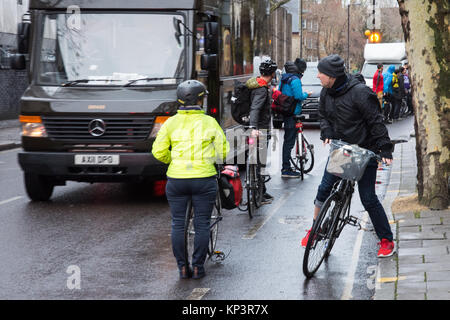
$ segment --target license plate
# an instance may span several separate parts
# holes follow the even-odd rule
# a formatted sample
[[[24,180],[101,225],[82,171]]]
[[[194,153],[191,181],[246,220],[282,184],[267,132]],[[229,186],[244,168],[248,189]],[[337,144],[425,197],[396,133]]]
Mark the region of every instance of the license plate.
[[[77,165],[118,165],[120,162],[120,157],[119,155],[97,154],[77,154],[74,161],[76,166]]]
[[[302,115],[306,118],[304,119],[309,119],[310,114],[309,116],[309,114],[304,114]]]

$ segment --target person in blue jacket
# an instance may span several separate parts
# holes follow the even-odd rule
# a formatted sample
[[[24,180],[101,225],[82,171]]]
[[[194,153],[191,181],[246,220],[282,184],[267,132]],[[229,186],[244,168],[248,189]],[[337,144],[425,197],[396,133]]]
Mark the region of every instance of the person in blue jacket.
[[[393,95],[393,89],[392,84],[393,72],[395,71],[395,67],[394,65],[390,65],[387,70],[383,73],[383,78],[384,82],[383,89],[384,98],[386,103],[384,105],[384,112],[385,122],[388,123],[392,123],[393,111],[393,102],[394,104]]]
[[[302,90],[301,78],[306,68],[306,61],[298,59],[295,62],[289,61],[284,65],[285,72],[282,76],[279,89],[284,95],[293,96],[297,102],[296,108],[293,115],[297,115],[301,114],[302,108],[302,101],[312,94],[311,92],[307,93]],[[297,129],[296,129],[294,116],[283,116],[284,126],[284,139],[282,155],[282,165],[281,176],[284,178],[300,178],[300,173],[292,169],[290,163],[291,152],[294,145]]]

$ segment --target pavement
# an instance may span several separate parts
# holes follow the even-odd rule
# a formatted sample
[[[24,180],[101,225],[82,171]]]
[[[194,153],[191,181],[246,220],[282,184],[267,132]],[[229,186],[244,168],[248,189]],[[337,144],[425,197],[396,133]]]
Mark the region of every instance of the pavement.
[[[374,300],[450,300],[450,209],[444,210],[417,210],[398,213],[393,213],[391,209],[392,203],[399,197],[406,197],[416,194],[417,177],[417,170],[415,144],[415,138],[410,136],[408,142],[396,145],[394,153],[394,160],[390,178],[383,204],[391,224],[397,247],[397,253],[392,257],[378,259],[378,266],[375,287]]]
[[[13,119],[11,120],[0,120],[0,151],[16,148],[21,146],[21,139],[20,134],[21,130],[20,127],[20,123],[18,119]]]
[[[417,169],[414,137],[408,137],[408,142],[396,145],[394,153],[394,160],[391,170],[385,195],[382,202],[391,224],[397,247],[397,253],[391,257],[378,259],[378,263],[375,284],[375,293],[373,299],[378,300],[450,300],[450,209],[444,210],[420,210],[398,213],[392,213],[391,206],[395,199],[412,195],[416,193],[416,179]],[[20,124],[18,120],[0,120],[0,151],[21,147],[20,130]]]

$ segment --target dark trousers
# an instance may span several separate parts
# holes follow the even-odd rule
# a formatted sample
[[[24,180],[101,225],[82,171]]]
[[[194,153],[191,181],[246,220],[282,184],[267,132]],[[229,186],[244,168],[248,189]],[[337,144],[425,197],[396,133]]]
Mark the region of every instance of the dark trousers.
[[[282,154],[282,171],[287,171],[291,169],[290,161],[292,148],[294,147],[296,139],[297,128],[295,126],[296,123],[293,116],[283,116],[284,120],[284,138]]]
[[[376,233],[380,240],[384,238],[393,241],[393,235],[385,212],[375,192],[376,177],[378,165],[376,159],[371,159],[362,177],[358,182],[358,188],[361,201],[366,211],[368,212]],[[325,168],[325,172],[319,186],[315,201],[316,206],[321,207],[330,194],[333,186],[340,178],[328,173]]]
[[[170,207],[172,219],[172,233],[171,231],[173,253],[176,259],[179,268],[186,265],[185,256],[184,234],[186,213],[188,201],[192,200],[194,211],[194,219],[193,221],[195,233],[194,244],[194,250],[192,260],[192,266],[202,269],[206,258],[209,241],[210,231],[210,221],[216,197],[217,187],[217,181],[215,176],[206,178],[180,179],[169,178],[166,187],[166,194]]]
[[[397,120],[399,117],[401,106],[402,100],[395,97],[393,100],[393,119]]]
[[[413,114],[412,99],[411,93],[409,91],[406,95],[406,99],[408,108],[408,112],[411,114]]]
[[[387,93],[386,93],[385,97],[384,110],[384,116],[385,120],[392,120],[393,114],[393,98],[391,94]]]

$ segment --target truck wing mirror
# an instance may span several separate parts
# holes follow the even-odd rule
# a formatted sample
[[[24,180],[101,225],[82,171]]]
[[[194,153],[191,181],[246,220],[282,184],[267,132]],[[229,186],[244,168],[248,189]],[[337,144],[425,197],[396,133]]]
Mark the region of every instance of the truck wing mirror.
[[[215,22],[206,22],[204,27],[205,33],[204,40],[205,38],[205,52],[208,54],[217,54],[219,50],[219,23]]]
[[[181,33],[180,23],[181,21],[175,17],[173,19],[173,23],[175,31],[174,36],[175,34],[175,38],[179,46],[180,44],[181,46],[181,42],[180,38],[182,34]]]
[[[22,22],[18,24],[18,31],[17,35],[18,39],[18,52],[22,54],[24,54],[28,53],[29,49],[29,44],[30,30],[31,24],[28,22]]]

